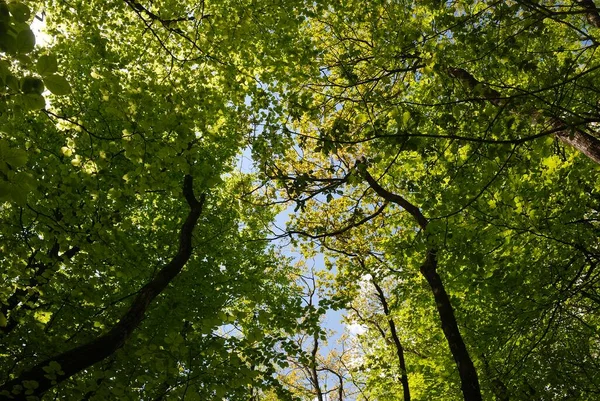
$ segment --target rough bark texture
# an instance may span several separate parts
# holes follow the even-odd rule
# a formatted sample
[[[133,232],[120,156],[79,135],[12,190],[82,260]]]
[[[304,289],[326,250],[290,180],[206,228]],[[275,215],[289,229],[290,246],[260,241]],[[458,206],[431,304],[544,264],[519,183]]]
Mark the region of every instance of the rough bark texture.
[[[154,278],[141,289],[130,307],[118,322],[106,333],[87,343],[74,348],[38,364],[25,371],[19,376],[3,384],[0,388],[0,399],[25,400],[29,397],[38,397],[51,388],[85,369],[106,358],[122,347],[142,320],[149,305],[168,285],[172,280],[182,269],[189,259],[192,253],[192,234],[202,211],[204,200],[204,194],[198,201],[193,195],[193,178],[187,174],[184,179],[183,191],[190,210],[180,232],[179,245],[178,251],[171,261],[162,268]],[[17,393],[17,389],[26,381],[35,381],[39,385],[32,394]],[[49,374],[48,369],[52,362],[58,363],[63,374]],[[6,391],[11,395],[1,395]]]
[[[570,132],[566,132],[566,130],[556,134],[556,137],[562,142],[569,145],[578,150],[594,161],[595,163],[600,164],[600,140],[584,132],[577,130]]]
[[[444,334],[458,369],[464,401],[482,401],[478,375],[460,332],[451,303],[440,276],[437,272],[436,249],[428,249],[425,261],[420,270],[430,286],[433,293]],[[428,220],[417,207],[399,195],[390,192],[383,188],[367,171],[363,169],[364,176],[371,188],[381,197],[402,207],[413,216],[423,231],[427,228]]]
[[[383,308],[385,316],[386,316],[390,330],[390,334],[395,347],[401,373],[401,382],[403,389],[403,397],[404,401],[410,401],[411,399],[404,353],[404,349],[401,343],[397,332],[395,323],[391,315],[388,303],[382,288],[373,280],[373,284],[375,287],[378,294],[378,297]]]

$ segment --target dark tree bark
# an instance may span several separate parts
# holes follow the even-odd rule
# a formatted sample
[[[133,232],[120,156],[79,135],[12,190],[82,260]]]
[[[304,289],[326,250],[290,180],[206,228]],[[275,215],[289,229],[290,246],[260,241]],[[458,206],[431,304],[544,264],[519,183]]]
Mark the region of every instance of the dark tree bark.
[[[406,365],[404,355],[404,349],[401,343],[397,332],[395,323],[391,315],[388,303],[384,293],[382,289],[376,281],[372,279],[372,282],[375,287],[379,299],[384,311],[388,324],[390,330],[390,334],[395,347],[401,373],[401,382],[403,389],[403,397],[404,401],[411,401]]]
[[[122,347],[143,319],[144,315],[150,304],[168,285],[182,269],[192,255],[192,234],[202,211],[205,198],[204,193],[198,201],[193,194],[193,178],[187,174],[184,179],[183,192],[190,209],[186,219],[180,230],[179,245],[177,254],[158,273],[149,283],[142,287],[130,307],[118,322],[107,333],[100,336],[87,343],[71,349],[40,363],[25,371],[19,376],[3,384],[0,388],[0,399],[25,400],[29,397],[39,397],[46,391],[85,369],[108,357]],[[17,390],[26,381],[35,381],[39,385],[32,393],[27,395],[22,392],[13,395],[12,390]],[[63,373],[50,375],[48,369],[51,363],[58,363]]]
[[[442,324],[442,329],[446,338],[460,375],[461,381],[461,387],[465,401],[477,401],[482,400],[477,372],[461,335],[450,299],[446,291],[440,276],[437,272],[437,260],[435,251],[428,249],[426,260],[420,269],[421,273],[425,277],[431,288],[435,299],[437,308]]]
[[[460,332],[451,303],[440,276],[437,272],[436,249],[431,248],[427,251],[425,261],[420,269],[421,273],[427,281],[433,293],[444,334],[458,369],[464,401],[482,401],[478,375]],[[426,230],[428,223],[427,218],[421,213],[420,209],[399,195],[389,192],[378,183],[363,166],[358,166],[371,188],[381,197],[402,207],[414,217],[421,229]]]
[[[313,347],[311,353],[311,364],[309,368],[311,378],[316,394],[318,401],[324,401],[324,396],[322,391],[318,374],[317,363],[317,356],[319,344],[318,339],[318,333],[313,333]]]

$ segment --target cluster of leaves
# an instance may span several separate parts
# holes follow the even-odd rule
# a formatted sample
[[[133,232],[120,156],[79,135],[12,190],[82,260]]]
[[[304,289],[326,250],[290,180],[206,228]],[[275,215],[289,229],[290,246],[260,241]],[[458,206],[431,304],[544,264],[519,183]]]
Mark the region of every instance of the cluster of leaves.
[[[236,157],[248,143],[252,108],[244,100],[255,90],[254,71],[239,69],[248,60],[243,51],[257,55],[266,42],[246,36],[246,43],[238,43],[237,28],[251,32],[256,29],[245,5],[172,2],[156,9],[150,2],[100,1],[2,3],[2,82],[6,84],[0,121],[0,321],[1,399],[163,399],[247,399],[266,389],[280,389],[273,377],[277,365],[287,358],[283,353],[305,312],[295,280],[296,268],[262,238],[277,209],[258,207],[260,194],[253,194],[251,173],[236,171]],[[43,10],[48,45],[34,47],[35,39],[28,24],[34,18],[32,10]]]
[[[279,116],[279,132],[292,142],[277,157],[256,155],[266,176],[280,189],[279,195],[300,206],[289,230],[304,237],[332,258],[334,303],[349,310],[349,319],[364,324],[368,331],[359,337],[360,349],[354,380],[363,384],[363,399],[533,399],[594,400],[599,390],[598,361],[599,330],[598,167],[600,153],[598,125],[598,10],[593,2],[438,1],[349,1],[309,5],[314,15],[303,27],[303,34],[312,38],[318,54],[276,89],[286,103]],[[280,144],[267,130],[262,140]]]
[[[28,111],[44,109],[46,104],[43,94],[46,88],[55,95],[67,95],[70,91],[70,85],[64,77],[58,74],[58,65],[56,57],[50,53],[41,55],[35,48],[35,36],[29,25],[34,17],[31,8],[26,4],[14,1],[8,3],[3,0],[0,4],[0,50],[3,56],[0,62],[0,115],[7,117],[22,118]],[[9,141],[10,136],[3,134],[0,144],[0,201],[13,201],[23,205],[27,194],[34,188],[35,181],[32,175],[22,170],[27,161],[28,156],[25,148],[15,148]]]
[[[599,265],[600,137],[598,129],[600,14],[593,1],[305,1],[208,1],[43,0],[25,3],[0,1],[0,279],[1,397],[8,399],[293,399],[466,399],[595,400],[600,390],[600,278]],[[304,292],[299,268],[264,240],[282,203],[296,206],[285,235],[300,239],[307,258],[322,251],[331,271],[323,273],[329,298],[319,306]],[[325,332],[317,326],[326,305],[347,310],[347,319],[366,329],[328,357],[318,356]],[[30,24],[41,10],[50,45],[38,46]],[[236,159],[250,146],[257,172],[236,171]]]
[[[67,95],[70,91],[69,82],[62,76],[57,74],[58,68],[56,56],[49,54],[38,55],[35,50],[36,38],[30,27],[31,22],[34,16],[30,7],[23,3],[14,1],[7,3],[3,0],[0,4],[0,49],[4,54],[4,59],[0,61],[0,91],[2,95],[2,101],[0,105],[0,113],[19,113],[23,111],[44,109],[45,101],[42,95],[46,88],[52,93],[58,95]]]

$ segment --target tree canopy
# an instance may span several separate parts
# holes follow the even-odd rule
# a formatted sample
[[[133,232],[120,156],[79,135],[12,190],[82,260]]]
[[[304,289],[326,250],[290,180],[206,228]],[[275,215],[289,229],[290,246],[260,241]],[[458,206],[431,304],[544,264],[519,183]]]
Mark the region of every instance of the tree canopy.
[[[600,395],[600,203],[600,11],[593,0],[568,1],[408,0],[344,1],[0,0],[0,399],[15,400],[342,400],[596,400]],[[328,309],[340,310],[359,333],[346,333],[334,345],[325,316]],[[325,261],[317,270],[306,267],[315,256]]]

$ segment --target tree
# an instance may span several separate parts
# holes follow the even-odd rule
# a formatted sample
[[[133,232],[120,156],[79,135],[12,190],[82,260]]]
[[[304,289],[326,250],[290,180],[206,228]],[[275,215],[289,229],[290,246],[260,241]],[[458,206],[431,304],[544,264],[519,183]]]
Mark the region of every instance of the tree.
[[[36,4],[1,3],[20,24],[39,18],[45,22],[51,48],[30,49],[45,85],[53,92],[29,111],[20,105],[29,94],[31,62],[21,54],[5,62],[12,77],[23,75],[18,88],[23,94],[8,93],[2,127],[3,204],[0,210],[2,281],[2,362],[1,399],[31,399],[45,395],[67,399],[161,399],[175,397],[189,399],[240,398],[274,385],[272,375],[278,363],[286,359],[281,349],[303,313],[292,265],[262,238],[277,209],[260,209],[253,205],[260,197],[251,193],[252,175],[234,171],[235,162],[249,136],[251,106],[244,103],[256,84],[249,70],[236,65],[250,48],[234,36],[239,25],[256,28],[240,4],[235,14],[228,5],[166,4],[158,10],[137,2],[48,2]],[[57,90],[58,74],[51,80],[43,76],[43,59],[71,83]],[[10,20],[8,29],[20,26]],[[251,46],[264,46],[256,40]]]
[[[315,398],[445,400],[595,400],[599,394],[599,190],[599,13],[594,1],[296,1],[71,1],[42,0],[28,2],[0,1],[0,75],[3,92],[0,107],[0,276],[1,396],[5,399],[274,399]],[[291,216],[284,236],[311,254],[323,252],[331,276],[321,305],[306,301],[301,270],[273,243],[271,221],[283,210]],[[367,332],[346,342],[343,354],[320,356],[324,330],[318,327],[324,305],[345,309],[349,318],[364,323]],[[237,161],[251,150],[255,168],[237,171]],[[324,376],[338,379],[334,393],[323,387]],[[34,36],[33,20],[43,20],[45,35]],[[289,363],[308,374],[305,381],[290,374]]]
[[[596,375],[585,374],[594,370],[597,363],[597,321],[594,312],[597,297],[597,12],[593,2],[515,2],[455,1],[455,2],[330,2],[326,7],[316,3],[312,9],[317,16],[304,26],[318,50],[312,64],[299,66],[300,73],[275,88],[285,105],[259,140],[285,148],[278,157],[260,158],[265,177],[280,188],[280,196],[296,203],[300,213],[291,225],[290,234],[317,241],[319,246],[336,258],[338,271],[341,265],[349,271],[357,268],[351,264],[339,264],[339,259],[375,253],[394,269],[389,273],[401,284],[397,290],[416,298],[423,278],[431,288],[430,303],[418,302],[418,308],[433,307],[433,299],[465,400],[477,400],[494,395],[497,399],[595,399],[598,387]],[[425,331],[429,323],[417,330],[422,336],[435,337]],[[456,393],[446,393],[441,398],[452,399]],[[438,367],[447,363],[434,356]]]

